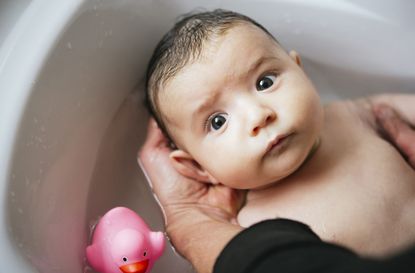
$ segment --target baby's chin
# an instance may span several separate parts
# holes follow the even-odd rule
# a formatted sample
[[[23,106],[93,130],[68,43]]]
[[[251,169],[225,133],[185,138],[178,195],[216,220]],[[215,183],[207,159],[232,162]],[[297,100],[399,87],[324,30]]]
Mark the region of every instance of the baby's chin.
[[[258,167],[253,175],[253,169],[246,173],[245,170],[240,170],[226,177],[229,183],[221,183],[227,186],[235,189],[246,190],[262,190],[284,182],[284,180],[299,170],[313,156],[320,146],[320,138],[317,138],[315,142],[307,147],[302,149],[300,148],[287,156],[280,159],[278,163],[274,162],[268,162],[272,165],[262,166],[265,168]],[[239,175],[245,173],[243,177]],[[233,182],[235,181],[240,181],[237,183]]]
[[[229,186],[236,189],[245,190],[260,190],[268,188],[277,184],[281,182],[287,177],[294,171],[292,171],[283,176],[279,175],[274,178],[269,178],[264,180],[258,181],[259,178],[257,176],[255,183],[250,182],[254,180],[255,179],[245,182],[244,184],[243,182],[238,185]]]
[[[261,190],[266,189],[273,186],[278,184],[280,183],[286,178],[291,175],[294,171],[292,171],[287,174],[282,176],[278,176],[278,178],[275,178],[257,185],[252,187],[246,190]]]
[[[283,183],[285,179],[293,174],[298,171],[313,154],[318,147],[318,143],[317,145],[313,147],[310,151],[305,152],[303,156],[299,157],[297,160],[291,161],[281,170],[274,176],[256,184],[246,188],[248,190],[262,190],[273,186],[280,183]]]

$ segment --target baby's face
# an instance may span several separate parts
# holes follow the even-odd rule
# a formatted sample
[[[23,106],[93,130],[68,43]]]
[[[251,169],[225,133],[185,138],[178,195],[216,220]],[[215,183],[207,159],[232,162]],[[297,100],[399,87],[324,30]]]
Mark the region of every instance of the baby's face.
[[[301,68],[299,58],[294,51],[289,55],[260,29],[250,25],[246,24],[230,29],[227,34],[209,43],[204,47],[201,58],[185,67],[165,85],[159,96],[160,109],[169,131],[178,147],[189,154],[212,176],[220,183],[234,188],[251,189],[268,185],[287,176],[296,170],[306,158],[317,139],[322,125],[322,107],[316,90]]]

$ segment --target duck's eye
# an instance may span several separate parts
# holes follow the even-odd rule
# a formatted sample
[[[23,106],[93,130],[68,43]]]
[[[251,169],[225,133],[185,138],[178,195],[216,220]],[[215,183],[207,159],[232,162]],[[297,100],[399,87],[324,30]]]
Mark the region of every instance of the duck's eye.
[[[125,263],[126,261],[127,263],[128,259],[127,257],[123,257],[122,259]]]
[[[274,75],[265,75],[257,82],[256,87],[258,91],[262,91],[267,89],[271,87],[274,83],[276,79],[276,76]]]
[[[144,250],[143,256],[146,256],[147,254],[146,250],[145,252]]]
[[[214,130],[219,130],[226,122],[226,115],[224,114],[217,114],[211,118],[211,128]]]

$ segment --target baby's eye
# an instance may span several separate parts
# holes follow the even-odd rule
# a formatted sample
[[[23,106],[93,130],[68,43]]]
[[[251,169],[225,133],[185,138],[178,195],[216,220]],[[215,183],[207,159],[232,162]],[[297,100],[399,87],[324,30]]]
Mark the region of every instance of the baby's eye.
[[[267,89],[271,87],[274,83],[276,79],[276,76],[274,75],[265,75],[257,82],[256,87],[258,91],[262,91]]]
[[[211,129],[215,130],[219,130],[226,122],[227,118],[225,117],[228,115],[221,113],[223,114],[217,114],[211,117],[210,120],[210,125]]]

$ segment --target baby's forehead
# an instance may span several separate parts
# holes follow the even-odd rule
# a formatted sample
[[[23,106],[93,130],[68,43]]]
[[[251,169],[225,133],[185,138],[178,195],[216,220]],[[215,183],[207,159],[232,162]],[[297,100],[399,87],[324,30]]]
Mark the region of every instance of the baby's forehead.
[[[202,61],[211,59],[215,57],[215,53],[222,48],[226,44],[233,44],[232,53],[237,53],[246,47],[248,43],[253,44],[259,47],[262,45],[266,45],[266,47],[272,47],[277,50],[281,50],[282,49],[276,41],[269,35],[265,31],[254,25],[250,23],[245,22],[241,22],[229,28],[225,31],[219,35],[214,35],[205,41],[203,44],[199,58],[193,61]],[[244,56],[246,58],[250,56]]]
[[[263,57],[263,55],[274,56],[286,54],[284,50],[281,46],[261,29],[254,25],[246,22],[242,22],[231,27],[219,35],[213,35],[206,40],[196,58],[192,58],[179,69],[175,72],[173,76],[166,80],[163,84],[166,88],[170,82],[181,80],[184,74],[195,71],[195,67],[202,65],[208,68],[214,64],[212,63],[225,63],[231,58],[237,56],[238,59],[250,59],[254,60]],[[223,54],[219,57],[217,52],[225,48],[228,48],[227,55]],[[248,55],[238,54],[238,52],[243,52],[243,51],[251,53]]]
[[[262,30],[255,26],[248,23],[241,23],[230,28],[221,35],[210,39],[203,45],[200,55],[195,59],[189,61],[161,86],[159,93],[159,107],[166,123],[173,123],[172,114],[192,107],[186,104],[176,106],[174,102],[182,101],[183,97],[187,101],[198,94],[201,88],[208,90],[225,78],[235,76],[242,74],[248,70],[251,65],[265,57],[276,57],[282,54],[283,49]]]
[[[197,83],[203,83],[206,77],[214,75],[218,78],[226,77],[236,75],[243,73],[256,63],[261,61],[261,59],[272,58],[280,58],[286,54],[284,50],[262,30],[256,26],[245,23],[231,28],[220,36],[208,40],[204,45],[198,57],[190,60],[184,65],[171,77],[163,83],[160,89],[160,96],[166,96],[171,99],[177,95],[174,91],[177,86],[188,87],[186,83],[193,82],[197,78]],[[210,85],[209,81],[204,84]]]

